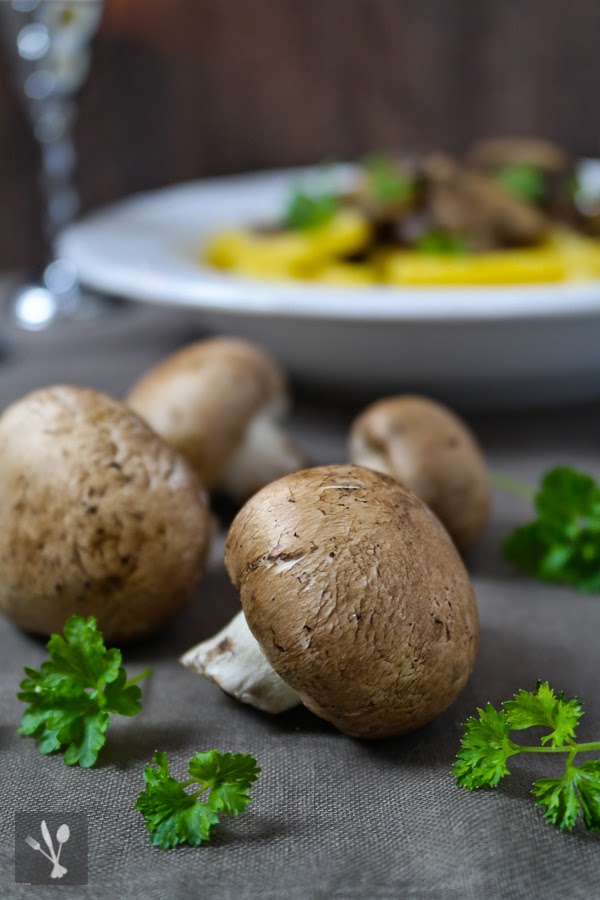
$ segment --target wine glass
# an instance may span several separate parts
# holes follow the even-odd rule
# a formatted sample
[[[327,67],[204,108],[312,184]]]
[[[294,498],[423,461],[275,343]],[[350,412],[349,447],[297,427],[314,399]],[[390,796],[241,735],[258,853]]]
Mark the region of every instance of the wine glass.
[[[90,45],[101,18],[103,0],[0,0],[0,22],[14,82],[24,104],[40,153],[40,177],[43,202],[43,223],[46,252],[46,264],[38,283],[22,285],[11,299],[10,310],[16,323],[31,330],[42,329],[58,319],[89,317],[98,311],[98,302],[80,290],[75,269],[68,261],[54,256],[53,245],[58,232],[74,219],[79,207],[79,198],[74,179],[76,155],[73,133],[76,111],[76,96],[88,73],[91,51]]]

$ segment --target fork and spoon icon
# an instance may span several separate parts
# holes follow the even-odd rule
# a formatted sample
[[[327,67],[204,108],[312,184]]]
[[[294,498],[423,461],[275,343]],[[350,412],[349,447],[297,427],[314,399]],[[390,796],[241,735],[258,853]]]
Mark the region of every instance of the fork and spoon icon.
[[[43,850],[39,842],[29,835],[25,840],[31,848],[43,854],[49,861],[53,863],[53,868],[51,874],[51,878],[61,878],[69,871],[59,862],[63,844],[69,840],[70,836],[70,830],[68,824],[63,824],[57,829],[56,838],[58,842],[58,852],[55,852],[53,842],[46,822],[42,819],[41,826],[41,830],[42,836],[50,852],[50,856]]]

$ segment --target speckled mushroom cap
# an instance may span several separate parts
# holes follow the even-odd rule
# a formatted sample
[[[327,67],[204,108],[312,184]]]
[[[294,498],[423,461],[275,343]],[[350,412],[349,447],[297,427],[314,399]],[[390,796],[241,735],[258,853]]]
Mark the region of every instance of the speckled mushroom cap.
[[[271,406],[284,410],[287,405],[287,390],[283,375],[276,363],[255,345],[241,340],[218,338],[192,343],[163,361],[141,377],[128,394],[125,402],[149,423],[151,427],[189,460],[207,488],[212,489],[217,483],[229,460],[239,445],[250,422],[260,409]]]
[[[428,398],[415,395],[400,395],[375,402],[364,410],[353,422],[349,438],[349,456],[353,463],[368,466],[398,479],[420,497],[436,514],[448,530],[459,548],[464,550],[478,538],[488,522],[490,507],[490,487],[487,466],[475,438],[466,424],[448,408]]]
[[[350,735],[375,738],[407,733],[431,721],[451,704],[465,684],[475,660],[479,634],[476,601],[467,572],[449,536],[429,509],[413,494],[395,480],[367,468],[345,465],[301,470],[266,486],[246,503],[233,522],[227,539],[225,559],[230,578],[239,591],[248,625],[274,669],[312,711]]]
[[[122,641],[155,632],[168,623],[192,595],[201,578],[210,539],[210,519],[205,494],[189,464],[122,403],[95,391],[58,385],[31,393],[5,410],[0,419],[0,610],[22,627],[42,635],[61,630],[70,614],[95,615],[106,639]]]

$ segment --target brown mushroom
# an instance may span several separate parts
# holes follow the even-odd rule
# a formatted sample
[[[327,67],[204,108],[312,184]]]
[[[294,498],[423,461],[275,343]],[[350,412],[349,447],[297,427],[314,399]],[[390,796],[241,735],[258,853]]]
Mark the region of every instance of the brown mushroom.
[[[26,630],[42,634],[61,631],[67,618],[75,613],[96,618],[106,640],[125,641],[155,632],[164,627],[192,596],[201,579],[210,539],[210,516],[204,491],[190,465],[123,404],[99,392],[68,386],[55,386],[33,392],[6,409],[0,418],[0,611]]]
[[[283,432],[281,424],[289,403],[284,376],[276,363],[259,348],[246,341],[221,338],[196,342],[185,347],[160,363],[140,378],[128,394],[125,402],[151,425],[153,429],[186,457],[209,490],[221,489],[237,500],[244,500],[267,482],[302,466],[305,462]]]
[[[465,684],[474,663],[478,641],[477,605],[467,572],[447,532],[421,500],[395,480],[367,468],[341,464],[296,472],[268,485],[247,502],[233,522],[227,539],[225,560],[229,576],[240,593],[243,612],[253,643],[248,669],[242,674],[245,636],[236,616],[235,630],[190,650],[181,661],[201,674],[220,653],[222,670],[208,675],[241,699],[256,705],[252,684],[254,670],[264,682],[269,663],[276,688],[280,680],[291,690],[288,706],[299,699],[311,710],[349,735],[376,738],[413,731],[436,717],[453,702]],[[235,691],[221,675],[233,666],[243,690]],[[257,653],[266,658],[259,668],[256,664]]]
[[[428,398],[412,395],[401,395],[377,401],[362,412],[352,424],[349,439],[349,453],[352,463],[365,465],[394,477],[416,493],[436,514],[445,526],[459,548],[464,550],[480,536],[488,521],[490,505],[490,484],[486,463],[474,436],[466,424],[448,408]]]

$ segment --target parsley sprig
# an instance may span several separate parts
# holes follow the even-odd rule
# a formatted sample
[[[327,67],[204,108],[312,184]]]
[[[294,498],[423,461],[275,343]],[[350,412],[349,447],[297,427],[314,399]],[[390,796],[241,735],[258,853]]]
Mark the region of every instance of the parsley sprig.
[[[297,188],[290,197],[283,218],[283,222],[286,227],[293,230],[308,231],[328,223],[334,216],[339,206],[339,202],[333,193],[329,191],[308,191]]]
[[[415,193],[415,181],[402,171],[394,159],[384,155],[376,154],[367,157],[363,163],[366,177],[365,183],[368,194],[375,200],[382,203],[398,203],[412,200]]]
[[[188,773],[193,777],[180,783],[169,772],[166,752],[155,751],[152,761],[158,768],[148,765],[144,772],[146,787],[139,795],[134,808],[143,815],[147,829],[152,832],[152,844],[165,850],[184,842],[194,846],[210,839],[220,813],[236,816],[245,810],[251,800],[247,792],[261,771],[252,755],[224,753],[211,750],[197,753],[189,760]],[[200,786],[191,795],[185,789],[193,784]],[[208,789],[209,793],[206,801],[200,801],[199,797]]]
[[[520,198],[533,203],[540,203],[544,198],[546,191],[544,172],[532,164],[520,163],[502,167],[497,174],[497,180],[508,192]]]
[[[503,553],[506,559],[521,569],[543,581],[569,584],[584,592],[592,593],[600,591],[600,488],[592,477],[569,467],[557,467],[544,475],[538,491],[511,479],[496,474],[492,480],[498,486],[527,497],[532,497],[537,514],[537,519],[516,529],[503,543]]]
[[[486,787],[494,787],[509,773],[508,758],[523,753],[567,754],[564,773],[560,777],[540,779],[533,784],[532,791],[537,803],[543,808],[546,819],[561,829],[572,829],[581,813],[586,828],[590,831],[600,832],[600,760],[590,760],[574,766],[577,754],[600,750],[600,742],[576,743],[574,739],[576,728],[583,713],[583,707],[577,698],[567,701],[562,693],[556,694],[547,682],[538,682],[534,692],[519,691],[512,700],[503,703],[499,711],[489,702],[484,709],[478,709],[478,718],[472,717],[466,722],[465,731],[453,770],[457,784],[470,790]],[[535,726],[542,726],[550,730],[537,746],[527,746],[514,743],[510,733]]]
[[[40,669],[25,667],[26,678],[21,682],[18,699],[28,704],[18,733],[35,738],[41,753],[48,754],[64,748],[64,762],[68,765],[93,766],[106,740],[106,733],[110,723],[110,712],[132,717],[141,711],[141,690],[135,683],[150,674],[148,669],[129,681],[122,665],[121,650],[106,648],[95,619],[72,616],[64,625],[64,636],[53,634],[47,645],[50,659],[42,663]]]
[[[454,256],[461,256],[469,254],[470,250],[468,242],[462,237],[446,232],[436,230],[432,230],[425,233],[418,238],[415,243],[415,249],[424,254]]]

